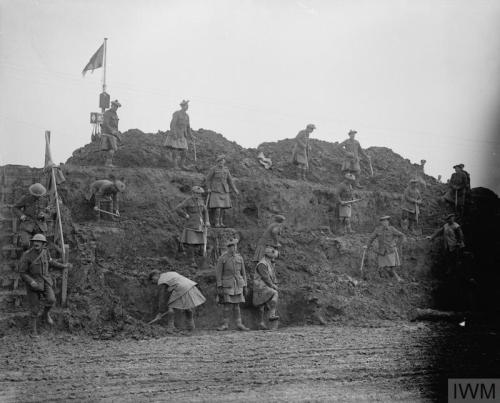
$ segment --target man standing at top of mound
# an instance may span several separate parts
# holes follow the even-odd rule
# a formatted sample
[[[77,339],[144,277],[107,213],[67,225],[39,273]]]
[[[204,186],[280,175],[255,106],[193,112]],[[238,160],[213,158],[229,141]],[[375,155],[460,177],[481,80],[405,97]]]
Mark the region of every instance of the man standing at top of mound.
[[[309,137],[312,132],[316,128],[314,124],[308,124],[304,130],[299,131],[295,139],[296,141],[292,154],[292,163],[297,165],[297,179],[306,180],[306,173],[309,167],[309,156],[310,152]]]
[[[187,156],[188,146],[188,137],[192,139],[193,137],[190,125],[189,115],[187,113],[189,102],[188,100],[184,100],[180,103],[181,109],[173,113],[171,122],[170,123],[170,131],[167,135],[164,144],[169,155],[169,159],[173,162],[174,169],[179,169],[178,158],[178,154],[180,157],[180,169],[185,170],[188,168],[184,165]]]
[[[397,247],[396,239],[399,238],[400,242],[403,242],[405,238],[404,234],[394,228],[389,222],[390,216],[382,216],[380,219],[380,225],[378,226],[370,237],[367,244],[363,248],[368,249],[376,238],[378,242],[378,247],[376,251],[378,258],[378,268],[381,269],[388,268],[397,281],[399,282],[403,281],[399,275],[395,272],[395,267],[401,266],[401,263]]]
[[[208,207],[211,209],[215,209],[214,227],[226,227],[223,221],[224,217],[224,210],[231,208],[232,206],[230,195],[231,188],[237,196],[239,194],[229,170],[225,165],[225,155],[219,155],[216,159],[217,164],[215,167],[211,168],[206,178],[207,190],[209,194],[209,200]]]
[[[370,157],[365,153],[360,144],[355,138],[357,131],[351,129],[348,134],[350,138],[346,140],[339,144],[340,148],[345,151],[345,156],[341,167],[342,173],[350,173],[354,175],[356,179],[355,186],[359,188],[363,187],[359,183],[359,175],[361,170],[360,165],[360,155],[369,161],[370,161]]]
[[[467,176],[463,171],[459,164],[454,166],[455,171],[452,175],[449,181],[449,189],[444,196],[444,200],[450,204],[454,205],[455,212],[460,216],[462,216],[464,208],[467,187],[469,182]]]
[[[107,152],[107,156],[105,162],[105,166],[113,167],[113,157],[118,148],[118,142],[121,142],[121,134],[118,130],[119,119],[117,113],[117,109],[122,106],[117,99],[111,102],[111,108],[105,111],[103,115],[103,122],[101,125],[101,136],[100,149]]]

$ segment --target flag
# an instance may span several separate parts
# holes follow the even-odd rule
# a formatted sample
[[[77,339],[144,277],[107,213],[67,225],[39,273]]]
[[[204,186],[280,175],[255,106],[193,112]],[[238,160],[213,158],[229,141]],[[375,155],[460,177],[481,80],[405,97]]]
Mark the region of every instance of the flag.
[[[104,52],[104,44],[99,47],[99,48],[94,54],[91,58],[90,60],[84,68],[82,72],[83,77],[85,75],[86,71],[91,70],[92,72],[96,69],[103,66]]]
[[[44,169],[50,168],[55,165],[54,164],[52,160],[51,152],[50,147],[50,131],[45,131],[45,160]]]

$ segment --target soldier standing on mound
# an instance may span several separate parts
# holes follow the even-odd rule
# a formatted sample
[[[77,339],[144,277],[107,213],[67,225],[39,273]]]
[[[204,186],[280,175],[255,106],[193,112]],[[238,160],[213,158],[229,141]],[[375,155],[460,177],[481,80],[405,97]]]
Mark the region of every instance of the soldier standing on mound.
[[[306,180],[306,173],[309,168],[309,154],[310,152],[309,137],[312,132],[316,128],[314,124],[308,124],[304,130],[299,131],[295,139],[296,141],[292,154],[292,163],[297,165],[297,179],[301,180]]]
[[[101,136],[100,149],[107,152],[107,158],[106,156],[105,166],[113,167],[113,157],[118,148],[118,142],[121,142],[121,134],[118,130],[119,119],[117,113],[117,109],[122,106],[117,99],[111,102],[111,108],[105,111],[103,115],[103,122],[101,125]]]
[[[338,145],[344,150],[346,154],[342,164],[342,173],[350,173],[354,175],[356,179],[355,186],[359,188],[362,188],[358,181],[359,181],[359,175],[361,171],[360,164],[360,155],[364,157],[365,159],[370,160],[370,158],[365,152],[362,148],[360,144],[355,138],[357,131],[351,129],[348,134],[349,138]]]
[[[190,125],[189,115],[187,113],[189,102],[188,100],[183,100],[180,104],[181,110],[174,112],[170,125],[170,131],[165,139],[164,146],[168,149],[170,159],[174,165],[174,169],[179,168],[177,154],[180,154],[180,167],[182,170],[186,170],[185,161],[187,156],[188,146],[188,137],[192,139],[192,133]]]

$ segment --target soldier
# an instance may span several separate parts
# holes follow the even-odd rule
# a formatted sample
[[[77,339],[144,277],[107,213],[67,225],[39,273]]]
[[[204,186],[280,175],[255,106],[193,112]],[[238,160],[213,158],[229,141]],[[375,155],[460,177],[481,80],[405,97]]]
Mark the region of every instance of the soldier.
[[[445,194],[444,199],[447,202],[454,205],[456,213],[461,216],[463,212],[463,208],[465,203],[465,195],[468,181],[467,176],[461,169],[459,165],[455,165],[453,168],[455,169],[455,173],[453,173],[449,181],[449,185],[450,187],[447,193]]]
[[[64,264],[55,261],[51,258],[49,253],[46,248],[47,240],[43,234],[35,234],[31,239],[32,247],[22,255],[19,266],[19,270],[22,278],[26,285],[27,299],[31,315],[32,334],[37,335],[37,319],[39,315],[39,305],[41,296],[45,299],[44,316],[48,324],[52,326],[54,323],[50,315],[50,311],[56,302],[55,295],[53,289],[53,282],[49,272],[49,267],[61,269],[68,268],[72,268],[72,264],[68,263]]]
[[[283,224],[286,218],[282,215],[275,215],[273,218],[273,222],[269,225],[258,242],[256,250],[252,261],[257,263],[263,258],[265,254],[265,249],[269,246],[278,249],[281,245],[279,242],[279,235],[281,235]]]
[[[123,193],[126,187],[123,180],[118,180],[112,177],[112,180],[105,179],[97,180],[91,183],[89,193],[87,196],[87,200],[94,201],[94,208],[99,214],[100,204],[102,202],[112,202],[112,213],[119,215],[119,210],[118,193]]]
[[[338,144],[345,153],[345,157],[343,161],[341,169],[343,173],[350,173],[354,175],[356,179],[355,186],[359,188],[363,188],[359,183],[359,174],[361,170],[360,165],[360,155],[362,156],[370,162],[370,156],[365,153],[360,144],[355,138],[357,131],[351,129],[348,134],[350,138]]]
[[[298,179],[306,180],[306,172],[309,167],[308,159],[309,160],[310,145],[309,144],[309,137],[313,130],[317,129],[314,124],[308,124],[304,130],[299,131],[295,139],[296,141],[292,154],[292,163],[297,165],[297,173]]]
[[[241,313],[239,304],[245,302],[245,296],[247,293],[247,282],[244,261],[241,255],[236,252],[237,239],[231,239],[226,245],[228,249],[218,260],[216,267],[216,279],[218,302],[223,305],[223,324],[216,330],[223,331],[229,329],[229,318],[231,307],[232,307],[237,329],[243,331],[249,330],[242,322]]]
[[[359,201],[359,199],[354,199],[353,193],[353,189],[352,185],[355,181],[354,175],[350,173],[346,173],[344,176],[344,180],[339,186],[337,190],[338,200],[340,205],[339,208],[339,217],[340,221],[343,225],[342,233],[345,234],[349,233],[350,234],[354,233],[354,232],[351,226],[352,206],[355,202]]]
[[[279,316],[277,316],[276,311],[278,300],[278,289],[275,270],[275,260],[278,255],[278,251],[268,245],[264,250],[264,255],[255,268],[253,280],[253,304],[259,309],[260,315],[260,321],[258,325],[259,329],[266,330],[267,328],[264,321],[265,307],[267,306],[269,313],[268,320],[271,322],[279,320]]]
[[[459,263],[461,250],[465,247],[463,233],[459,224],[455,222],[455,214],[451,213],[446,218],[446,223],[440,228],[434,232],[431,236],[427,236],[426,239],[432,240],[438,236],[443,235],[445,254],[445,258],[447,270],[446,274],[449,274],[455,271]]]
[[[159,285],[158,302],[158,313],[154,319],[149,324],[155,323],[166,315],[167,317],[167,332],[171,333],[176,331],[174,322],[175,314],[174,309],[183,310],[187,321],[187,329],[192,332],[195,328],[194,317],[194,308],[203,304],[206,300],[197,287],[195,282],[173,271],[162,273],[158,270],[153,270],[149,275],[149,280],[154,284]]]
[[[173,113],[170,125],[170,131],[165,139],[164,146],[166,147],[169,158],[174,163],[174,169],[179,168],[177,154],[180,154],[180,167],[183,171],[188,168],[184,165],[187,154],[188,146],[187,137],[193,138],[190,126],[189,116],[187,112],[189,105],[189,100],[184,100],[180,103],[181,109]]]
[[[400,276],[396,273],[395,268],[401,265],[397,247],[396,238],[399,238],[402,243],[405,238],[404,234],[394,228],[389,222],[390,216],[384,216],[380,218],[380,224],[369,238],[367,245],[363,246],[364,249],[368,249],[376,238],[378,242],[378,247],[376,252],[378,256],[378,269],[388,268],[396,279],[399,282],[403,281]]]
[[[402,221],[401,225],[404,230],[409,229],[413,233],[415,233],[418,225],[420,204],[421,206],[423,202],[417,185],[419,180],[415,179],[411,179],[408,186],[403,193],[401,209],[402,209]]]
[[[467,180],[466,179],[466,183],[465,198],[464,203],[466,206],[469,202],[470,204],[471,195],[471,191],[470,174],[465,170],[464,169],[465,166],[463,163],[457,165],[460,169],[465,175]]]
[[[199,248],[200,245],[206,245],[207,239],[207,234],[206,230],[210,225],[208,211],[202,198],[202,194],[204,193],[204,189],[199,186],[192,186],[192,195],[176,206],[174,210],[182,214],[188,220],[185,225],[182,233],[180,237],[180,242],[185,245],[189,245],[191,249],[192,267],[197,267],[195,259],[195,249]]]
[[[103,115],[103,122],[101,125],[101,136],[100,149],[107,152],[107,156],[105,162],[105,166],[113,167],[112,160],[113,162],[113,157],[118,148],[118,142],[121,142],[121,134],[118,130],[119,119],[117,113],[117,109],[122,106],[117,99],[111,102],[111,108],[105,111]]]
[[[228,169],[225,165],[225,155],[219,155],[216,159],[217,165],[210,169],[206,179],[208,194],[209,192],[209,200],[208,207],[211,209],[215,209],[215,227],[226,227],[223,221],[224,217],[224,210],[232,207],[230,195],[230,189],[232,189],[237,196],[239,192],[234,183],[231,175]]]
[[[19,242],[21,247],[25,250],[29,247],[31,237],[35,234],[46,234],[48,229],[46,221],[46,201],[41,198],[47,194],[46,188],[38,182],[28,187],[29,195],[23,196],[13,207],[15,213],[21,222],[19,228]]]

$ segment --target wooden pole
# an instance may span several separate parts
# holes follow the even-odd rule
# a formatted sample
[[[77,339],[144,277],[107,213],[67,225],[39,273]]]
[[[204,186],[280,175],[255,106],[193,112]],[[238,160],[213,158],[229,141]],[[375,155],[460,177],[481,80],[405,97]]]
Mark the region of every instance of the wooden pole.
[[[107,38],[104,38],[104,43],[103,62],[103,92],[107,91],[106,90],[106,68],[107,50]]]

